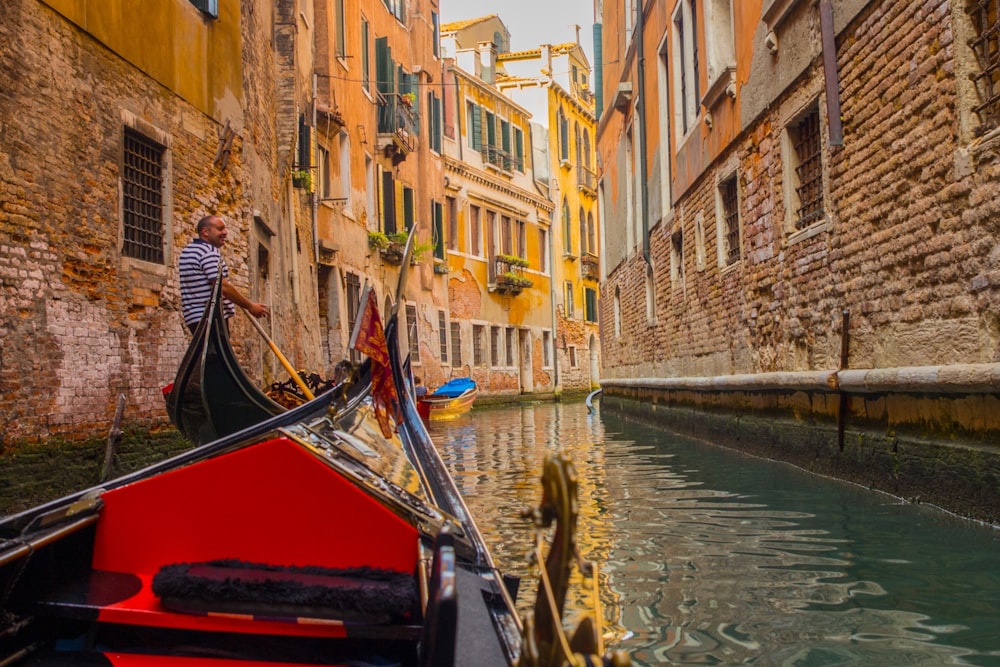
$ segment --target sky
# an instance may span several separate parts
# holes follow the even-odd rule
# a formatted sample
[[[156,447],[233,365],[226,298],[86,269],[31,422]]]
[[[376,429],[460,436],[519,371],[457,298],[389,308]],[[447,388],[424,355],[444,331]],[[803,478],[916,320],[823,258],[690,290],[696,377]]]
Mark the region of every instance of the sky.
[[[593,40],[594,0],[440,0],[442,23],[467,19],[496,13],[507,27],[511,37],[511,51],[534,49],[541,44],[555,44],[573,41],[576,34],[573,24],[580,25],[580,41],[592,67],[594,63]]]

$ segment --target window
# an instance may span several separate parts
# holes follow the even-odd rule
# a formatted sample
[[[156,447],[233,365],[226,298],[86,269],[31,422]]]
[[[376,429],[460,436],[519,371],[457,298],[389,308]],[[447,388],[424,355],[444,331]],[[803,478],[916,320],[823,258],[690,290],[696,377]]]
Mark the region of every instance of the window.
[[[588,322],[595,323],[598,321],[597,300],[597,293],[595,289],[589,288],[585,288],[584,291],[585,301],[584,305],[585,309],[585,320]]]
[[[412,229],[414,222],[414,193],[413,189],[407,186],[403,186],[402,190],[403,200],[403,217],[404,229],[408,232]]]
[[[335,0],[335,27],[336,33],[335,37],[336,41],[335,45],[336,55],[340,58],[346,57],[345,18],[345,13],[344,0]]]
[[[191,3],[202,12],[213,18],[218,18],[218,0],[191,0]]]
[[[567,199],[564,197],[562,204],[562,227],[564,244],[563,245],[564,253],[568,255],[572,255],[573,248],[571,234],[571,219],[570,210]]]
[[[502,360],[500,355],[502,351],[501,342],[501,329],[497,326],[490,326],[490,351],[492,366],[494,367],[498,367],[502,365]]]
[[[396,212],[395,181],[391,171],[382,171],[382,220],[383,222],[382,231],[387,234],[393,234],[397,232]]]
[[[435,258],[443,260],[445,255],[443,236],[444,235],[443,208],[441,203],[432,200],[431,205],[431,213],[433,224],[432,232],[433,236],[433,254]]]
[[[327,199],[331,197],[331,188],[330,159],[329,150],[320,144],[317,148],[317,159],[316,190],[321,200]]]
[[[441,106],[440,99],[432,92],[428,92],[427,97],[428,108],[427,115],[429,142],[430,150],[440,153],[442,149],[442,125]]]
[[[501,252],[508,255],[513,254],[512,237],[512,219],[508,216],[501,216],[501,225],[500,229],[501,237]]]
[[[588,212],[587,215],[586,236],[587,240],[587,251],[593,255],[598,255],[596,228],[593,212]]]
[[[471,253],[477,256],[482,256],[483,252],[481,240],[481,209],[477,206],[470,206],[470,249]]]
[[[787,138],[792,147],[788,153],[791,163],[790,177],[793,188],[789,193],[788,212],[792,214],[794,229],[801,230],[825,218],[822,178],[822,147],[819,110],[815,105],[787,128]]]
[[[519,128],[514,128],[514,161],[513,166],[515,170],[524,173],[525,169],[524,148],[524,138],[523,131]]]
[[[626,50],[631,42],[634,32],[638,22],[638,8],[640,0],[624,0],[623,7],[625,14],[624,20],[625,34],[625,40]]]
[[[673,285],[676,286],[683,284],[684,271],[683,264],[684,259],[683,250],[683,231],[677,230],[671,237],[671,280]]]
[[[705,238],[704,225],[704,216],[702,211],[698,211],[694,220],[695,248],[695,260],[696,268],[700,270],[704,269],[706,264]]]
[[[450,323],[451,339],[451,362],[453,366],[459,366],[462,364],[461,341],[461,335],[460,322],[453,321]]]
[[[574,286],[572,281],[565,281],[564,286],[564,293],[565,315],[566,318],[573,318],[575,315],[574,292]]]
[[[448,363],[448,353],[447,334],[448,332],[446,315],[444,311],[439,311],[439,344],[440,358],[442,363]]]
[[[740,260],[740,234],[738,188],[736,175],[734,174],[719,185],[719,216],[722,221],[717,235],[720,240],[720,258],[722,266],[729,266]]]
[[[485,330],[484,325],[473,324],[472,329],[473,341],[473,362],[475,366],[482,367],[486,365],[484,342]]]
[[[517,339],[516,329],[512,327],[508,327],[506,330],[506,361],[508,366],[514,366],[517,358],[516,355],[516,337]]]
[[[436,58],[440,56],[440,18],[437,12],[432,11],[431,14],[432,18],[433,36],[433,47],[432,45],[433,54]]]
[[[689,0],[682,0],[674,14],[674,56],[673,61],[678,64],[674,72],[674,92],[678,102],[675,121],[679,136],[686,135],[694,126],[700,104],[696,8],[697,3]]]
[[[570,344],[567,348],[567,355],[568,353],[570,367],[577,368],[577,361],[576,346]]]
[[[128,257],[159,264],[164,264],[164,205],[163,194],[164,182],[163,165],[166,148],[130,128],[124,129],[122,181],[123,193],[123,235],[122,254]]]
[[[586,223],[586,215],[582,205],[578,211],[578,220],[580,235],[580,254],[582,256],[589,252],[589,248],[587,247],[588,237]]]
[[[393,16],[402,23],[406,24],[405,5],[405,0],[382,0],[385,6]]]
[[[454,197],[446,196],[447,223],[447,249],[451,251],[458,251],[458,239],[459,235],[458,228],[457,205],[457,201]]]
[[[539,228],[539,247],[538,251],[539,263],[538,270],[543,273],[548,273],[549,269],[548,236],[548,230],[544,228]]]
[[[522,220],[516,220],[515,225],[516,251],[517,256],[523,258],[527,258],[526,222]]]
[[[482,138],[482,112],[481,108],[472,102],[467,102],[467,119],[466,130],[468,138],[468,144],[471,149],[478,151],[482,151],[483,147]]]
[[[552,364],[552,356],[551,351],[552,339],[551,332],[547,331],[542,331],[542,363],[543,367],[550,367]]]
[[[975,37],[970,43],[977,57],[979,70],[973,77],[979,96],[980,104],[973,109],[980,115],[981,123],[976,132],[977,136],[984,134],[1000,125],[1000,8],[995,1],[987,0],[969,3]]]
[[[338,135],[339,161],[339,170],[338,181],[340,186],[338,196],[343,202],[345,206],[345,210],[350,210],[351,186],[351,165],[350,134],[345,131],[340,131]]]
[[[560,144],[560,151],[559,156],[561,161],[568,163],[569,159],[569,126],[567,118],[561,107],[557,114],[558,128]]]
[[[406,315],[406,323],[408,334],[408,340],[410,357],[411,363],[420,363],[420,357],[417,312],[415,304],[407,304],[405,309]]]
[[[703,101],[706,107],[711,108],[725,94],[735,94],[735,89],[730,89],[730,85],[735,83],[735,52],[731,0],[704,0],[705,58],[707,66],[707,76],[708,88]]]
[[[367,19],[362,19],[361,30],[361,56],[362,78],[362,83],[364,90],[370,93],[370,46],[369,42],[370,38],[370,27]]]
[[[357,274],[347,273],[345,277],[346,293],[347,321],[347,331],[349,336],[353,333],[359,312],[361,287],[360,284],[360,279]],[[361,361],[361,353],[352,348],[348,351],[349,357],[351,362],[356,364]]]

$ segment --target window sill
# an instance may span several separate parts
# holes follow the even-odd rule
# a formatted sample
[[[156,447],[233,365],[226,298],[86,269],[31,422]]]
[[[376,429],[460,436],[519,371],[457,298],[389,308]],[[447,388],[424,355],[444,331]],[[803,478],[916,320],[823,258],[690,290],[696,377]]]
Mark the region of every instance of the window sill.
[[[792,245],[804,241],[831,230],[833,225],[830,216],[826,215],[823,219],[801,230],[797,230],[789,234],[786,240],[787,245]]]

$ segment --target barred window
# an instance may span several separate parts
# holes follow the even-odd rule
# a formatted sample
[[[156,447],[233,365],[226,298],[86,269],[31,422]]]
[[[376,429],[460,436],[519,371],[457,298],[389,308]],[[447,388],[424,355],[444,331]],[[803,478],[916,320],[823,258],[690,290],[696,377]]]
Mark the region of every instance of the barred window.
[[[490,331],[490,349],[492,366],[497,367],[501,365],[501,361],[500,354],[502,350],[501,343],[501,328],[496,326],[491,326]]]
[[[444,311],[439,311],[439,341],[440,359],[442,363],[448,363],[447,327],[447,319]]]
[[[462,364],[461,343],[461,334],[460,323],[456,321],[450,322],[451,336],[451,365],[458,366]]]
[[[805,228],[824,217],[822,180],[822,146],[820,130],[820,121],[818,108],[814,108],[801,119],[791,130],[792,138],[797,164],[795,171],[797,178],[796,192],[798,199],[798,206],[796,210],[795,227],[800,230]]]
[[[473,335],[473,361],[475,366],[481,367],[486,365],[485,356],[484,354],[485,350],[483,346],[485,329],[484,325],[474,325],[472,329]]]
[[[122,183],[123,187],[123,229],[124,235],[122,251],[125,256],[160,264],[164,263],[164,240],[163,163],[165,148],[130,128],[124,130]]]
[[[408,337],[410,358],[412,363],[420,363],[420,358],[419,345],[418,326],[416,306],[412,304],[406,304],[406,323],[408,331]]]
[[[724,256],[726,265],[731,265],[740,260],[740,239],[738,193],[737,180],[735,174],[720,185],[720,192],[722,204],[722,212],[724,224],[725,244],[725,252]]]
[[[552,339],[551,332],[545,330],[542,335],[542,345],[543,367],[548,367],[552,365],[551,347],[552,343]]]
[[[979,114],[982,123],[976,130],[976,135],[982,135],[1000,125],[1000,0],[976,0],[970,3],[969,11],[976,36],[970,43],[976,55],[980,71],[973,75],[981,103],[973,109]]]
[[[507,328],[506,333],[506,348],[507,366],[513,366],[516,359],[515,351],[516,337],[516,328]]]

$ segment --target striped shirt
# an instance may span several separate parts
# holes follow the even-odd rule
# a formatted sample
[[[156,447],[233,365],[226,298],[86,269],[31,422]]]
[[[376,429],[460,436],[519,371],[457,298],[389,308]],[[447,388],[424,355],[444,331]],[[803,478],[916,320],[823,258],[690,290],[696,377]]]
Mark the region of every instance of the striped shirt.
[[[196,238],[182,250],[179,256],[179,267],[182,313],[186,325],[195,325],[202,319],[206,307],[211,297],[212,289],[218,274],[219,262],[223,267],[223,277],[229,277],[228,267],[218,248],[200,238]],[[224,314],[227,319],[235,315],[235,304],[224,298]]]

